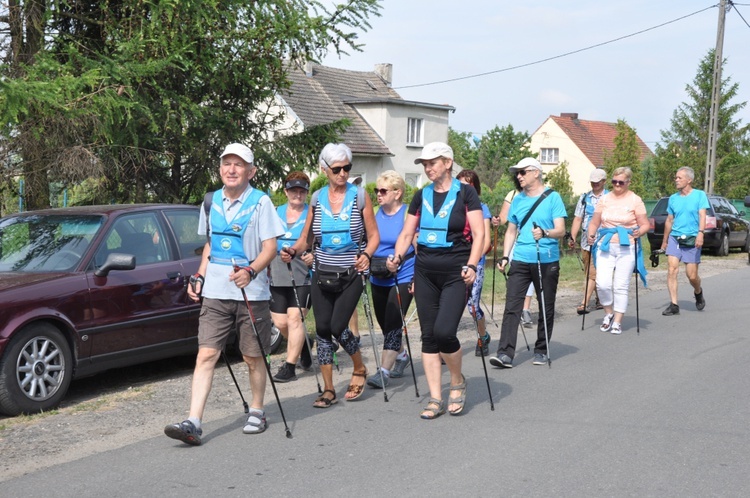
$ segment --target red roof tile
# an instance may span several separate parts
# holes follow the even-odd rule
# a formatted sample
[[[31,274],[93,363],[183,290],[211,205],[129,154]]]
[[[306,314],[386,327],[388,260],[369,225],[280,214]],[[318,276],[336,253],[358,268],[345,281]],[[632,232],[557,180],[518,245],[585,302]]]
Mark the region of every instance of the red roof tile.
[[[614,140],[617,133],[615,123],[577,119],[577,114],[564,113],[560,116],[549,116],[557,124],[596,167],[603,167],[605,155],[613,150],[615,146]],[[646,144],[636,135],[637,142],[641,151],[640,160],[642,161],[653,154]]]

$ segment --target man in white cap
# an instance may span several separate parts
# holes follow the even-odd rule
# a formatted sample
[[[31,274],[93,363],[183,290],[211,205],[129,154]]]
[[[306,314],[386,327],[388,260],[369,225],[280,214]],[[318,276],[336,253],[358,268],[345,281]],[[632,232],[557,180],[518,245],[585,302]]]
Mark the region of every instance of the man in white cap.
[[[579,230],[583,230],[580,243],[582,251],[582,260],[588,276],[588,282],[584,284],[584,295],[582,303],[577,308],[577,313],[581,315],[589,312],[588,307],[591,296],[596,287],[596,270],[591,257],[591,247],[588,242],[587,229],[595,208],[602,196],[609,193],[605,186],[607,176],[604,169],[596,168],[590,174],[591,190],[580,196],[576,206],[568,244],[572,250],[575,246],[576,240]],[[596,309],[603,309],[597,297],[596,302]]]
[[[276,256],[276,237],[284,235],[285,230],[269,197],[249,184],[256,172],[252,150],[242,144],[234,143],[227,146],[221,155],[220,170],[223,188],[206,196],[200,214],[198,233],[208,237],[198,272],[189,279],[188,296],[195,301],[204,298],[199,320],[198,343],[199,347],[192,384],[189,416],[185,421],[165,426],[165,435],[192,445],[200,445],[202,432],[201,421],[207,399],[211,389],[214,369],[229,336],[236,329],[239,348],[249,369],[251,396],[249,416],[242,430],[247,434],[260,434],[266,429],[267,423],[263,408],[266,382],[266,370],[254,328],[267,350],[270,346],[271,328],[269,281],[265,269]],[[252,309],[254,320],[254,327],[244,298],[243,288]]]
[[[544,186],[542,165],[534,158],[523,158],[517,165],[510,168],[510,173],[516,176],[522,188],[521,192],[513,198],[508,215],[508,225],[504,240],[503,256],[498,265],[500,271],[505,272],[511,254],[513,259],[508,275],[506,289],[506,302],[497,354],[489,359],[492,365],[502,368],[512,368],[517,336],[525,295],[530,283],[534,284],[540,306],[544,303],[539,315],[533,365],[543,365],[549,362],[547,338],[552,336],[556,291],[560,272],[558,239],[564,237],[566,210],[560,195]]]

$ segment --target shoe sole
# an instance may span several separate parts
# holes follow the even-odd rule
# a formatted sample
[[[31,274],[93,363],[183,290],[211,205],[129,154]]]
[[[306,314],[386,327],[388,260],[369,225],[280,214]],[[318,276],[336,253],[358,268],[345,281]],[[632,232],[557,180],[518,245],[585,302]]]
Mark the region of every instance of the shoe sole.
[[[514,365],[506,363],[503,362],[498,358],[493,357],[489,359],[489,363],[494,366],[501,368],[511,369]]]
[[[173,439],[179,440],[189,445],[198,446],[202,444],[201,440],[193,436],[186,433],[178,427],[171,426],[167,426],[164,431],[167,436]]]
[[[536,361],[536,360],[531,363],[534,365],[547,365],[547,360],[541,361]]]
[[[297,377],[296,376],[288,378],[281,379],[274,376],[273,381],[279,383],[286,383],[292,381],[296,381],[297,379]]]

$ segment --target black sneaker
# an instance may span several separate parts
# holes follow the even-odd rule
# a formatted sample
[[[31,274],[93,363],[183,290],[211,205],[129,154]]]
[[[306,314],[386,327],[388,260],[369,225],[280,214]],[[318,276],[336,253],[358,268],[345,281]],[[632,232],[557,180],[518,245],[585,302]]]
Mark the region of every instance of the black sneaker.
[[[680,312],[679,306],[676,304],[670,303],[670,304],[662,313],[663,316],[669,316],[678,315]]]
[[[704,299],[702,290],[701,288],[701,292],[697,294],[694,294],[695,298],[696,306],[697,310],[703,310],[705,307],[705,299]]]
[[[480,357],[478,356],[483,356],[487,357],[489,354],[489,345],[491,338],[489,333],[485,333],[484,337],[482,339],[478,339],[475,349],[475,356]]]
[[[274,377],[274,381],[281,383],[285,383],[290,381],[297,380],[295,372],[295,365],[285,362],[279,369],[277,373]]]
[[[497,357],[490,357],[489,361],[491,365],[501,368],[513,368],[512,360],[509,356],[504,354],[498,353]]]
[[[169,425],[165,427],[164,432],[168,437],[179,440],[187,444],[197,446],[201,444],[202,429],[198,429],[191,421],[187,420],[182,422]]]

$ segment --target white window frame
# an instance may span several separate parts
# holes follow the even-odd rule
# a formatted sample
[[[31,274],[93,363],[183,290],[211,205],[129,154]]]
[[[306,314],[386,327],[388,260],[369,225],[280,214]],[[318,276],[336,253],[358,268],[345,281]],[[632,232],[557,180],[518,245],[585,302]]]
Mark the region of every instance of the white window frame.
[[[559,148],[540,148],[540,163],[545,164],[559,164]]]
[[[407,119],[407,129],[406,146],[423,146],[424,124],[424,118],[411,118],[411,117]]]

